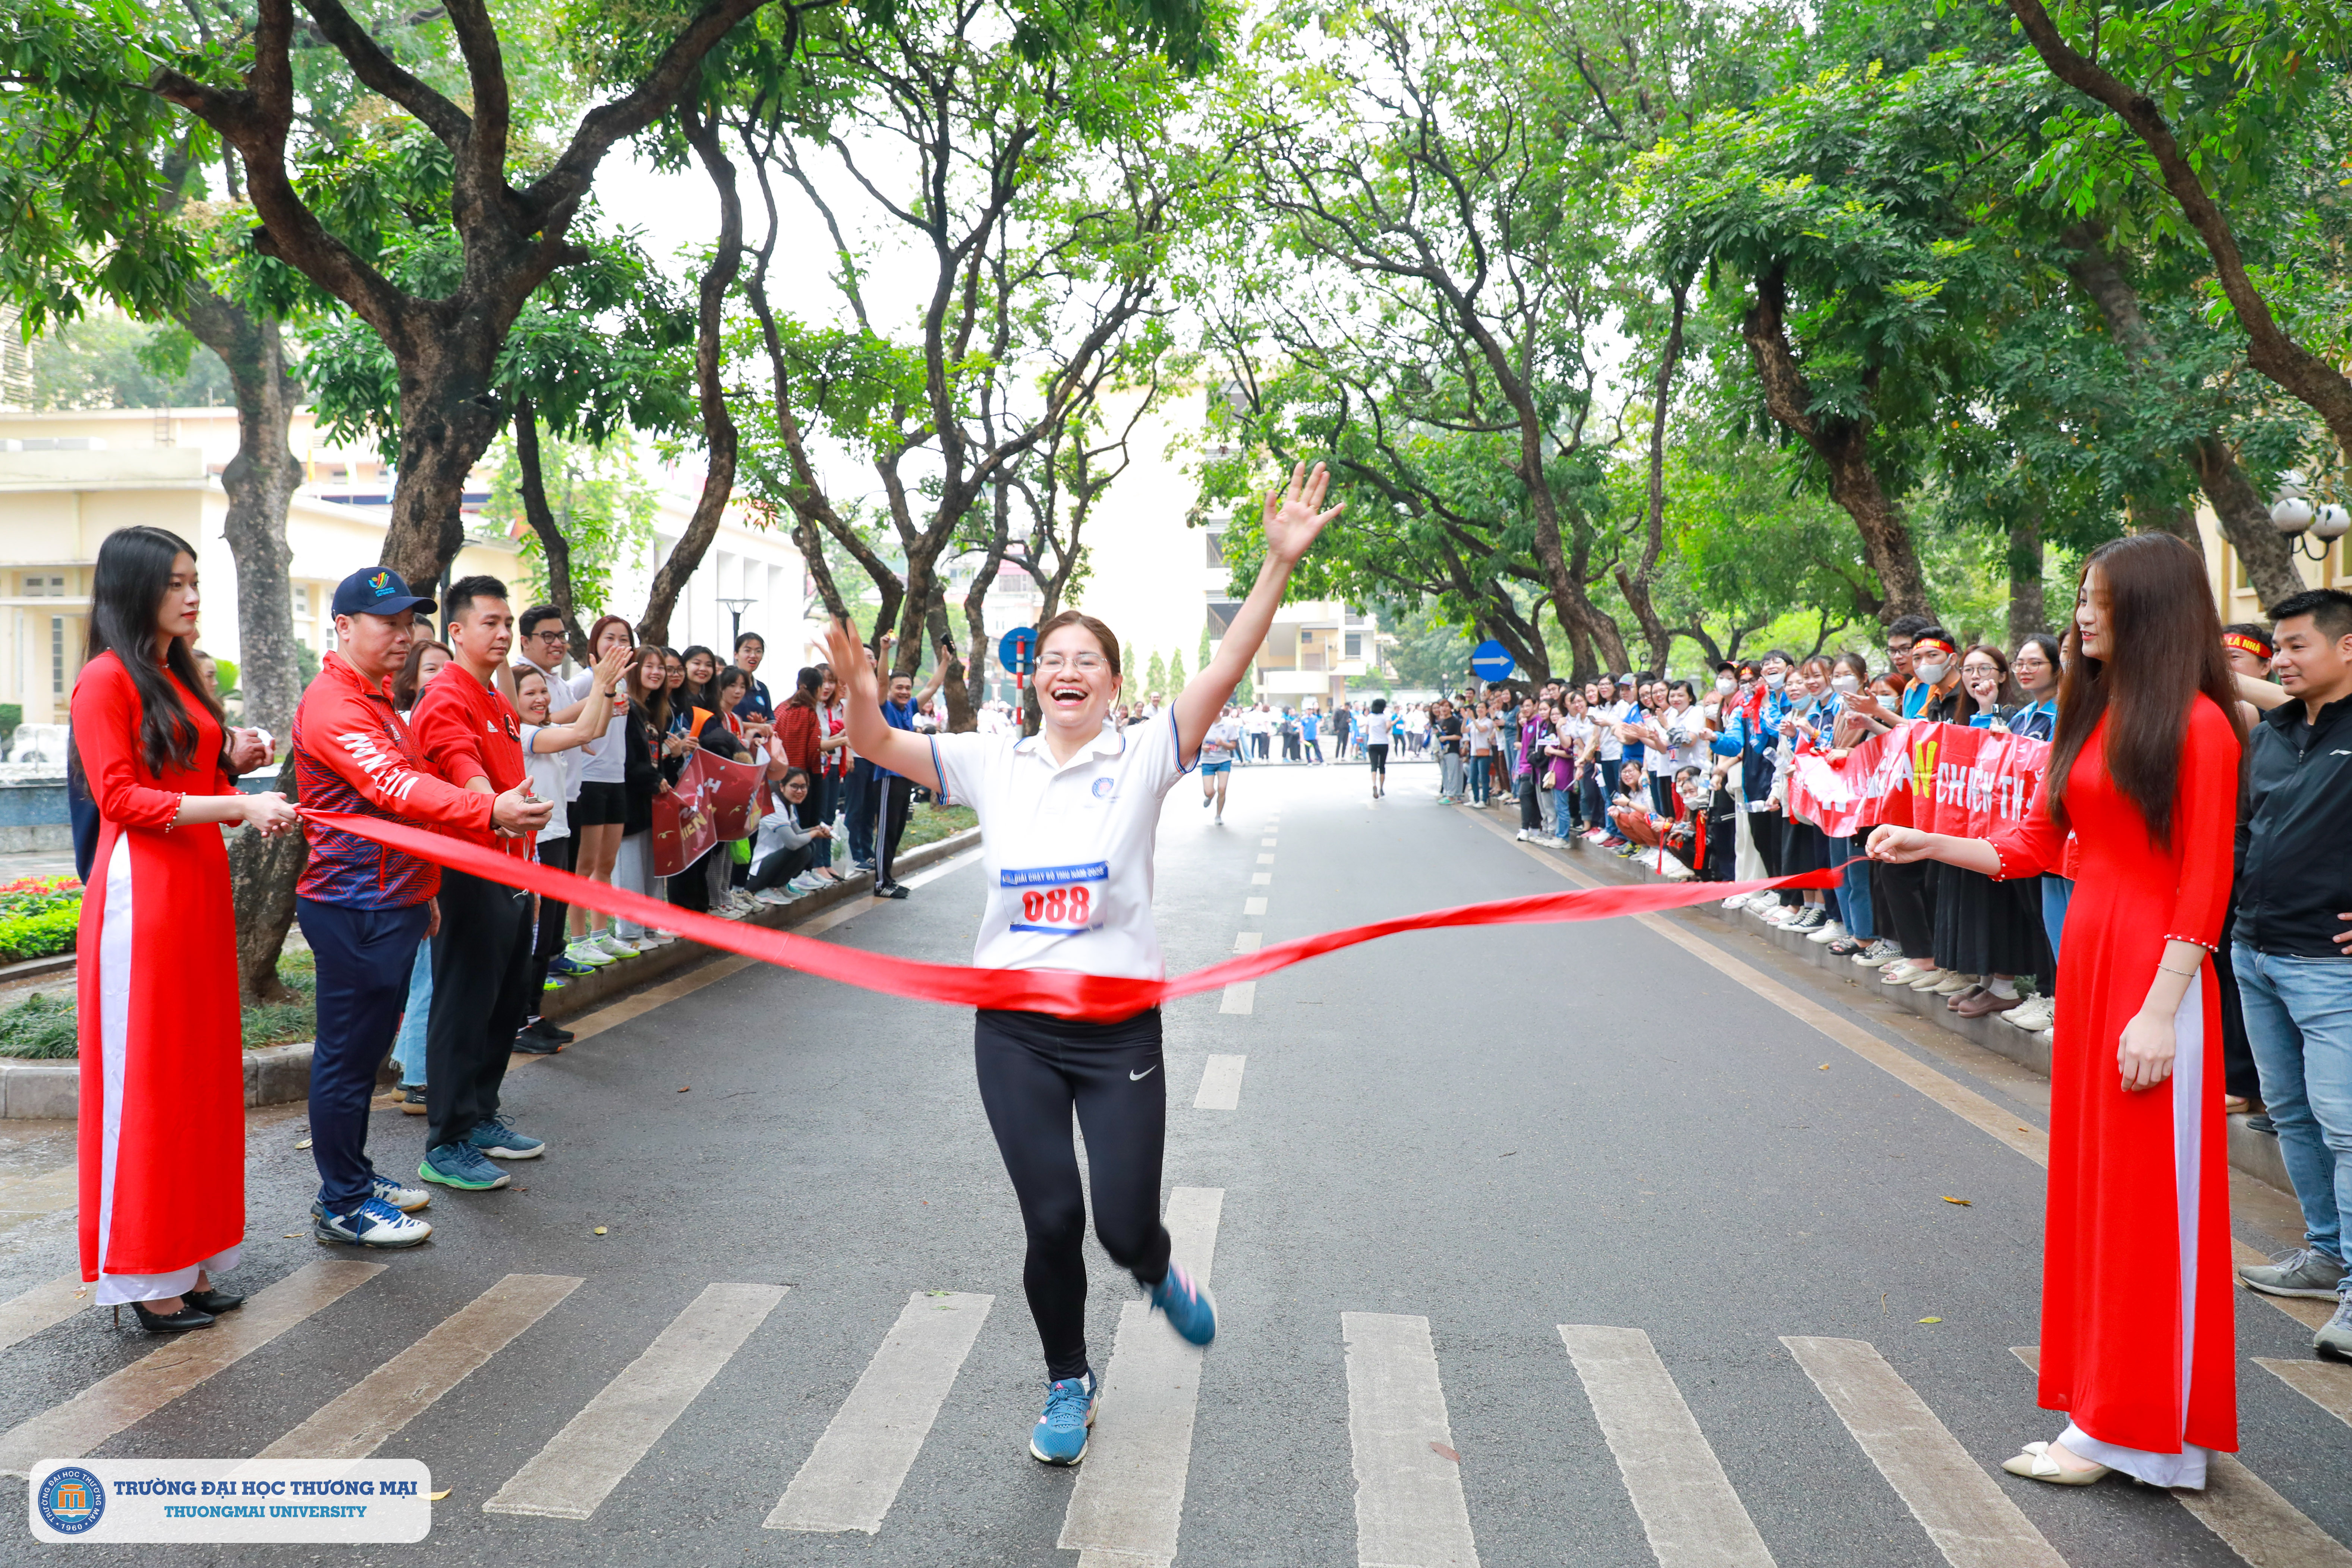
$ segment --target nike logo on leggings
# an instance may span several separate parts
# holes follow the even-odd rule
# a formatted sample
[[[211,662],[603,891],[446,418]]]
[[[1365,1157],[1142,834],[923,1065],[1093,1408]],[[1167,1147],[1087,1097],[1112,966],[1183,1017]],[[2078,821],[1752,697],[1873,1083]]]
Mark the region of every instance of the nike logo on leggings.
[[[1130,1081],[1138,1081],[1149,1076],[1152,1072],[1157,1070],[1159,1063],[1141,1072],[1129,1071]]]

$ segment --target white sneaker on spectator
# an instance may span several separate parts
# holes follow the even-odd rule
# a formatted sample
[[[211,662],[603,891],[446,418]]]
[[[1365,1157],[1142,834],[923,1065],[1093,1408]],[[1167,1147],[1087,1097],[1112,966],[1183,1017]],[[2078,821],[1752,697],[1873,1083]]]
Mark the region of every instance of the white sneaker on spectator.
[[[1516,841],[1524,842],[1530,841],[1536,837],[1532,830],[1522,828],[1516,834]]]
[[[2048,996],[2033,995],[2015,1008],[1999,1014],[2001,1023],[2028,1033],[2037,1033],[2051,1026],[2054,1019],[2054,1001]]]
[[[1808,933],[1807,940],[1815,944],[1826,944],[1845,936],[1846,931],[1840,921],[1829,920],[1817,929]]]
[[[778,907],[793,901],[793,896],[775,888],[769,888],[753,894],[753,899],[760,904],[766,907]]]
[[[634,939],[640,951],[648,951],[673,943],[677,939],[673,933],[656,931],[649,931]]]
[[[633,943],[625,941],[614,931],[607,928],[593,934],[589,940],[590,943],[614,958],[635,957],[640,950]]]
[[[820,878],[814,872],[807,872],[790,880],[786,886],[797,892],[805,893],[814,892],[833,884],[828,879]]]
[[[1859,966],[1870,969],[1883,968],[1901,958],[1899,944],[1887,937],[1874,940],[1853,956],[1853,962]]]
[[[598,968],[606,966],[614,962],[614,955],[608,952],[592,940],[584,938],[569,942],[564,949],[564,955],[578,963]]]

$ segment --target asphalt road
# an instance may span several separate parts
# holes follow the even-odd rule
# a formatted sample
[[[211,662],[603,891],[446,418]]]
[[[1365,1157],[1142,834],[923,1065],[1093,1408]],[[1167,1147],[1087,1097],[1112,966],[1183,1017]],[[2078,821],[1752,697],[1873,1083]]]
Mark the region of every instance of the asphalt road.
[[[1170,1189],[1189,1189],[1179,1248],[1213,1244],[1223,1331],[1204,1357],[1181,1355],[1157,1319],[1112,1342],[1134,1287],[1094,1250],[1093,1355],[1112,1380],[1087,1466],[1050,1470],[1025,1454],[1043,1372],[1020,1286],[1020,1223],[972,1087],[968,1015],[751,966],[513,1074],[509,1115],[551,1146],[503,1193],[435,1194],[436,1237],[94,1448],[100,1456],[253,1455],[384,1365],[425,1361],[417,1342],[509,1275],[581,1280],[382,1443],[380,1457],[422,1458],[444,1489],[425,1560],[453,1565],[725,1563],[1043,1565],[1436,1563],[1639,1565],[1655,1563],[2234,1564],[2242,1555],[2171,1495],[2119,1482],[2061,1491],[1998,1474],[2022,1440],[2057,1435],[2013,1349],[2036,1342],[2042,1168],[1653,929],[1616,921],[1418,934],[1360,947],[1169,1010]],[[1559,874],[1469,812],[1434,805],[1426,766],[1371,803],[1361,770],[1244,769],[1221,828],[1180,781],[1161,822],[1157,912],[1171,973],[1212,963],[1250,931],[1269,942],[1417,910],[1565,888]],[[2352,1427],[2253,1363],[2309,1360],[2308,1330],[2242,1296],[2242,1463],[2320,1531],[2352,1542]],[[157,1348],[87,1310],[0,1352],[0,1432],[38,1416]],[[313,1182],[299,1115],[256,1119],[246,1290],[331,1258],[302,1224]],[[977,862],[966,857],[898,904],[872,906],[825,940],[965,963],[982,902]],[[416,1547],[43,1547],[12,1526],[0,1561],[385,1563],[420,1561]],[[1976,1074],[1820,990],[1841,1015],[2033,1127],[2039,1098],[2013,1074]],[[762,1528],[805,1464],[804,1513],[830,1479],[880,1519],[874,1534]],[[48,1222],[0,1255],[0,1300],[69,1268],[68,1232]],[[620,1394],[679,1346],[699,1366],[658,1428]],[[573,1494],[600,1461],[615,1472],[583,1520],[484,1510]],[[1824,1354],[1872,1373],[1854,1427],[1827,1394]],[[1195,1108],[1211,1055],[1244,1058],[1233,1110]],[[2048,1545],[1979,1548],[1927,1524],[1958,1517]],[[1678,917],[1700,939],[1763,969],[1756,945],[1702,918]],[[374,1146],[414,1159],[420,1123],[381,1112]],[[593,1441],[607,1425],[645,1438],[642,1458],[614,1461]],[[1909,1435],[1883,1433],[1907,1386]],[[2331,1562],[2309,1541],[2279,1563]]]

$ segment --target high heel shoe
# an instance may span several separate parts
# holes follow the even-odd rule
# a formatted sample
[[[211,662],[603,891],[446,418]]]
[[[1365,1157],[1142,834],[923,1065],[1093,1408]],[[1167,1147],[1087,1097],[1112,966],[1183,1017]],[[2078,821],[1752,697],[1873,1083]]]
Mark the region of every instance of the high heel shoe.
[[[243,1295],[208,1288],[184,1292],[183,1299],[188,1305],[201,1311],[216,1316],[241,1307],[247,1299]]]
[[[131,1302],[141,1326],[149,1332],[168,1333],[190,1331],[212,1326],[216,1320],[212,1314],[184,1301],[184,1306],[177,1310],[167,1314],[155,1312],[142,1301]]]

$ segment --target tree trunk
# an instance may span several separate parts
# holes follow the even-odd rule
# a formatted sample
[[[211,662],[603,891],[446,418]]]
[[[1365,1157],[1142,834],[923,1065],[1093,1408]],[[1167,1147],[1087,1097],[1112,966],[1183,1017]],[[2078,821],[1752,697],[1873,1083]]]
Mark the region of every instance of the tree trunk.
[[[740,269],[744,248],[742,212],[732,163],[725,155],[717,121],[704,121],[690,103],[681,102],[677,113],[687,139],[706,168],[719,196],[720,218],[719,238],[699,282],[696,382],[708,457],[705,480],[688,525],[656,574],[638,631],[640,642],[667,644],[669,619],[680,595],[709,547],[733,489],[740,437],[730,414],[720,376],[724,302]]]
[[[2042,516],[2038,508],[2025,511],[2012,521],[2009,533],[2007,561],[2009,584],[2008,638],[2012,651],[2027,636],[2049,630],[2043,583],[2043,549],[2041,536]]]
[[[1785,329],[1785,283],[1778,272],[1769,272],[1756,279],[1757,300],[1741,320],[1741,331],[1764,391],[1767,410],[1777,422],[1804,441],[1828,468],[1832,499],[1851,516],[1861,536],[1866,558],[1881,586],[1880,620],[1886,623],[1907,614],[1932,615],[1923,573],[1899,503],[1886,495],[1870,461],[1868,423],[1833,416],[1817,418],[1812,410],[1812,395],[1787,338]]]
[[[541,543],[547,568],[549,600],[560,613],[572,659],[584,668],[594,663],[593,652],[574,611],[569,546],[546,500],[541,449],[534,405],[527,396],[518,401],[514,420],[520,497],[527,522]]]
[[[948,729],[950,732],[969,732],[977,727],[961,658],[939,651],[937,655],[947,662],[940,692],[948,709]],[[954,635],[943,592],[935,590],[930,595],[925,628],[936,651]]]
[[[2269,510],[2226,441],[2210,435],[2189,445],[2188,456],[2214,510],[2220,530],[2236,552],[2267,615],[2273,605],[2307,588],[2295,566],[2294,548],[2271,522]]]
[[[1642,631],[1649,649],[1650,669],[1663,674],[1668,667],[1673,636],[1655,608],[1649,590],[1663,550],[1663,519],[1665,498],[1663,471],[1665,451],[1665,430],[1675,376],[1683,350],[1688,279],[1672,283],[1672,318],[1654,387],[1653,414],[1649,445],[1645,529],[1639,565],[1630,574],[1622,564],[1615,573],[1617,584]]]
[[[292,624],[286,520],[290,499],[303,479],[303,466],[291,451],[289,426],[301,389],[288,369],[278,321],[257,316],[198,283],[192,285],[179,320],[226,363],[237,405],[240,445],[221,476],[227,500],[225,535],[236,563],[240,636],[238,677],[245,724],[268,730],[283,755],[300,691]],[[294,912],[294,888],[306,858],[306,842],[299,833],[268,838],[242,830],[228,844],[240,992],[247,1001],[278,1001],[292,994],[278,978],[277,963]]]
[[[402,324],[406,343],[392,345],[400,372],[400,441],[392,511],[380,560],[415,589],[429,593],[463,545],[464,532],[460,509],[467,479],[504,422],[504,413],[494,392],[493,373],[505,325],[487,320],[440,321],[441,313],[430,305],[410,307]]]

